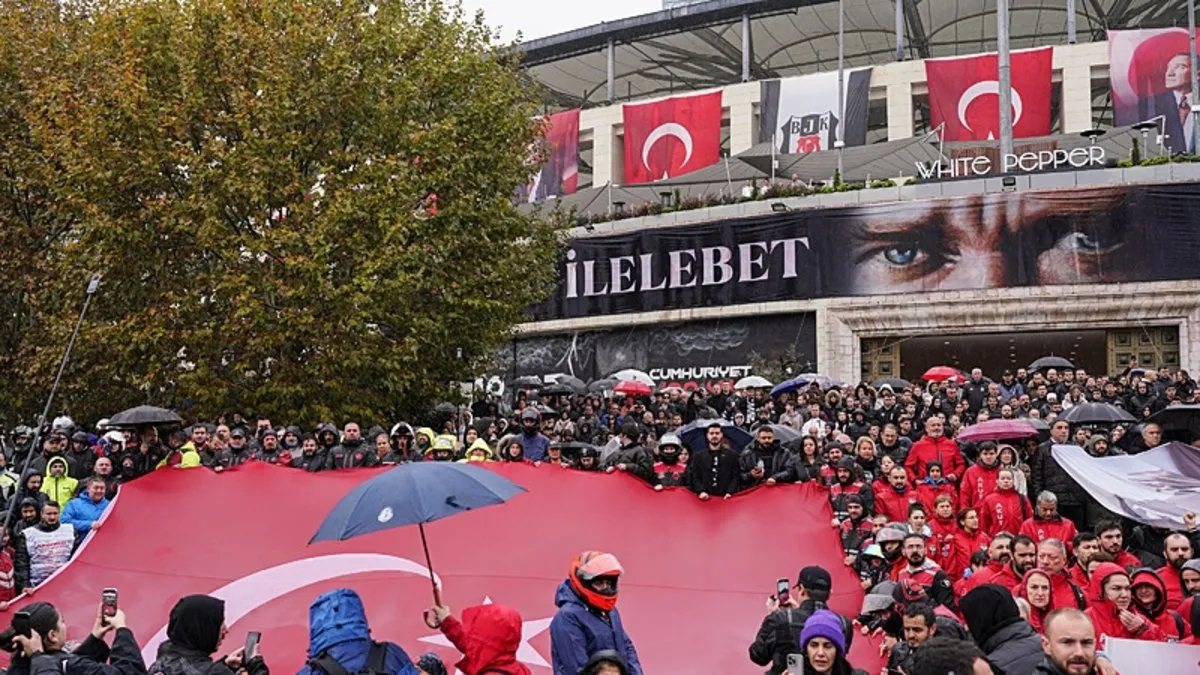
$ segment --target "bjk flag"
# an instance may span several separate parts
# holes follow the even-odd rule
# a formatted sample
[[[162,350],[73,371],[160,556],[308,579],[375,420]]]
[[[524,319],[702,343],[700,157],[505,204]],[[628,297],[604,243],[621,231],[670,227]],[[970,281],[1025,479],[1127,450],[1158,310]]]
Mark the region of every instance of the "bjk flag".
[[[676,97],[649,103],[623,106],[625,175],[625,184],[644,183],[679,176],[708,166],[720,160],[722,100],[722,92],[717,92],[685,97]]]
[[[864,597],[856,575],[844,565],[826,493],[811,484],[760,489],[725,501],[702,502],[682,488],[656,492],[633,476],[583,473],[549,465],[486,464],[529,491],[508,502],[425,525],[434,571],[442,583],[442,600],[460,616],[465,607],[492,602],[518,610],[524,623],[516,657],[536,675],[551,675],[550,622],[556,611],[555,595],[574,557],[586,549],[613,552],[625,568],[617,606],[646,673],[751,673],[745,646],[762,621],[762,605],[780,577],[792,579],[803,565],[822,564],[833,576],[832,608],[845,616],[856,616]],[[307,543],[334,503],[377,470],[359,469],[315,474],[254,462],[217,474],[205,469],[164,469],[122,487],[106,519],[68,565],[39,588],[34,600],[51,602],[62,611],[71,635],[82,635],[93,625],[104,587],[118,588],[119,602],[149,665],[165,636],[169,610],[182,595],[201,593],[223,598],[229,634],[217,653],[221,656],[241,646],[248,631],[262,631],[261,652],[274,673],[295,673],[304,665],[309,637],[307,608],[318,594],[341,587],[354,588],[364,601],[373,639],[398,643],[412,656],[432,650],[450,664],[459,657],[442,634],[425,626],[421,612],[432,605],[429,576],[416,526],[391,529],[341,542]],[[875,673],[881,668],[878,640],[854,639],[851,662]],[[762,513],[788,513],[787,528]],[[28,603],[19,599],[9,611]]]
[[[978,141],[1000,138],[998,56],[992,53],[965,57],[926,60],[925,64],[930,103],[932,125],[935,129],[944,124],[944,141]],[[1051,131],[1052,47],[1011,52],[1010,58],[1013,137],[1022,138],[1048,135]]]

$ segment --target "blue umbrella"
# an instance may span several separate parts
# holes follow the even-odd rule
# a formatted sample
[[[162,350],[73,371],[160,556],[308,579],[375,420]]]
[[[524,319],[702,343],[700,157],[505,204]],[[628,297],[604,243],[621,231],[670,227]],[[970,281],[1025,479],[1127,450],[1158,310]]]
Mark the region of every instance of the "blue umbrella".
[[[784,393],[789,393],[809,386],[815,383],[823,390],[833,388],[840,385],[837,381],[827,376],[813,373],[803,373],[776,386],[771,390],[770,395],[774,397]]]
[[[749,432],[724,419],[699,419],[680,428],[677,434],[683,443],[695,452],[707,448],[706,432],[708,427],[715,423],[720,424],[726,438],[736,450],[741,450],[754,439]]]
[[[427,566],[430,572],[435,602],[440,605],[440,594],[435,581],[423,524],[471,510],[504,503],[526,489],[487,469],[469,464],[434,462],[421,462],[399,465],[360,484],[338,502],[325,518],[309,543],[339,541],[383,530],[416,524],[419,528]]]

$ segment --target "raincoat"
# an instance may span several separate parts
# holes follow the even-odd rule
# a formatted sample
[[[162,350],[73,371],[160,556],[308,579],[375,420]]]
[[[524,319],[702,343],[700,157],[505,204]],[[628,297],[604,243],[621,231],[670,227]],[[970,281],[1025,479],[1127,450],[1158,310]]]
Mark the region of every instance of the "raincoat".
[[[494,461],[495,457],[493,452],[489,446],[482,438],[477,438],[467,450],[466,455],[463,459],[458,460],[459,463],[475,462]],[[472,453],[477,450],[483,450],[486,454],[484,459],[472,459]]]
[[[46,475],[43,480],[41,491],[47,495],[49,499],[57,502],[61,507],[65,507],[73,497],[78,484],[77,480],[68,476],[69,465],[66,459],[60,456],[54,456],[48,461]],[[63,474],[59,477],[52,476],[52,469],[56,466],[62,466]]]
[[[441,631],[464,656],[455,666],[465,675],[497,674],[502,675],[528,675],[532,672],[515,658],[522,640],[522,620],[519,613],[510,608],[495,604],[470,607],[463,611],[463,618],[461,622],[451,615],[440,624]]]
[[[358,595],[350,589],[337,589],[318,596],[310,606],[309,619],[310,636],[307,656],[311,659],[325,653],[349,672],[354,674],[365,666],[372,643],[370,632],[362,602]],[[407,654],[401,647],[393,643],[388,643],[384,669],[391,675],[418,675],[416,668]],[[297,675],[323,675],[321,671],[305,665]]]
[[[1165,584],[1156,572],[1146,569],[1142,569],[1133,573],[1131,579],[1131,586],[1134,593],[1134,602],[1142,613],[1152,622],[1172,641],[1177,641],[1188,636],[1189,631],[1185,623],[1179,615],[1168,609],[1168,604]],[[1157,595],[1155,601],[1148,606],[1144,606],[1137,599],[1136,594],[1137,588],[1142,585],[1149,585],[1156,589]]]
[[[1012,532],[1017,530],[1021,525],[1032,514],[1032,509],[1027,498],[1019,494],[1015,489],[1003,490],[998,490],[984,498],[978,510],[980,525],[980,530],[994,536],[1002,531]]]
[[[571,587],[569,581],[563,581],[556,591],[555,604],[559,608],[550,626],[553,668],[554,675],[576,675],[582,671],[590,655],[600,650],[613,650],[618,652],[626,662],[630,675],[644,675],[634,645],[626,633],[618,610],[614,609],[605,616],[589,608]]]
[[[1103,592],[1104,581],[1113,576],[1126,574],[1125,570],[1113,563],[1101,563],[1093,573],[1089,588],[1091,599],[1091,605],[1085,612],[1093,624],[1097,643],[1101,645],[1105,636],[1116,638],[1156,641],[1166,641],[1166,636],[1153,620],[1146,617],[1131,604],[1129,611],[1142,616],[1144,623],[1137,631],[1129,631],[1119,619],[1119,610],[1113,601],[1106,599]]]

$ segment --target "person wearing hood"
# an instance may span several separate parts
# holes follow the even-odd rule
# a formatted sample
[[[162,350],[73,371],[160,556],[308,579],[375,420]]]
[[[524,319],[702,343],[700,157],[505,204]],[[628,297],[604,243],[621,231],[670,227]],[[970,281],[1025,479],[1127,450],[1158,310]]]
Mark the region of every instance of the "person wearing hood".
[[[997,477],[996,491],[986,496],[979,510],[982,530],[993,536],[1003,531],[1014,532],[1030,517],[1032,511],[1027,498],[1017,492],[1014,484],[1012,470],[1002,468]]]
[[[42,491],[43,481],[43,476],[39,473],[31,471],[27,471],[21,481],[21,485],[13,496],[9,501],[6,508],[11,509],[14,504],[19,504],[27,499],[31,499],[35,501],[35,505],[39,513],[42,505],[50,499],[49,495]]]
[[[433,441],[425,450],[425,456],[424,461],[432,461],[449,462],[454,461],[454,456],[456,443],[453,436],[443,434],[435,437]]]
[[[40,520],[40,505],[38,501],[32,497],[25,497],[16,505],[18,517],[13,519],[8,529],[9,543],[15,543],[17,537],[25,528],[35,526]]]
[[[294,456],[301,451],[301,429],[297,426],[289,426],[284,429],[281,441],[282,448]]]
[[[1006,588],[993,584],[984,584],[973,589],[964,596],[961,603],[961,611],[973,640],[986,655],[989,663],[1001,673],[1031,673],[1042,660],[1041,638],[1029,623],[1022,619],[1013,595]]]
[[[522,441],[526,457],[533,462],[541,462],[544,458],[551,439],[541,433],[540,429],[541,423],[541,416],[534,407],[526,407],[520,415]]]
[[[932,461],[926,465],[927,476],[916,483],[916,491],[918,500],[926,507],[927,511],[932,512],[937,498],[943,495],[951,497],[953,503],[957,503],[960,498],[954,484],[943,475],[943,468],[940,462]]]
[[[585,551],[572,560],[567,579],[560,584],[555,594],[555,604],[558,608],[550,624],[553,675],[575,675],[585,668],[591,655],[600,650],[614,650],[623,658],[631,675],[643,675],[642,667],[633,643],[626,632],[619,612],[616,607],[619,595],[619,579],[624,570],[614,555],[598,551]]]
[[[525,458],[523,444],[520,438],[516,436],[510,436],[500,440],[500,446],[502,450],[501,460],[505,462],[529,464],[533,464],[529,460]]]
[[[167,630],[167,640],[159,645],[155,661],[146,671],[155,675],[232,675],[244,668],[249,675],[270,675],[261,655],[253,655],[246,663],[242,663],[243,655],[239,650],[217,660],[212,658],[226,636],[228,629],[225,623],[225,604],[223,600],[205,595],[190,595],[182,598],[174,605],[169,616]]]
[[[346,587],[320,594],[309,607],[309,640],[306,665],[296,675],[339,675],[338,668],[348,673],[357,673],[372,670],[393,675],[417,675],[417,669],[403,648],[392,642],[381,643],[373,641],[362,601],[356,592]]]
[[[1039,544],[1048,539],[1054,539],[1064,543],[1068,547],[1067,552],[1071,553],[1070,546],[1078,532],[1074,523],[1059,514],[1057,508],[1058,502],[1057,497],[1053,492],[1045,491],[1037,495],[1037,503],[1035,513],[1020,525],[1019,533],[1029,537]]]
[[[879,584],[888,581],[892,566],[891,562],[886,558],[882,545],[877,541],[864,547],[860,556],[853,562],[852,571],[858,575],[860,586],[864,591],[869,590]],[[896,541],[891,544],[899,558],[900,542]],[[890,530],[902,539],[903,535],[899,531],[888,528],[883,528]]]
[[[42,482],[41,491],[47,495],[49,499],[60,504],[66,504],[73,498],[79,483],[76,479],[72,478],[68,475],[69,465],[66,459],[62,457],[52,457],[47,465],[47,474]]]
[[[1165,584],[1155,571],[1146,568],[1133,571],[1130,580],[1131,593],[1133,606],[1162,632],[1168,641],[1176,642],[1188,636],[1191,630],[1182,616],[1168,607]]]
[[[497,604],[471,606],[464,610],[461,622],[453,616],[448,607],[436,606],[429,611],[432,618],[428,625],[440,629],[443,634],[463,656],[454,666],[464,675],[531,675],[530,669],[518,660],[516,654],[522,643],[522,618],[516,610]]]
[[[418,456],[423,461],[429,453],[429,449],[437,436],[432,429],[428,427],[420,427],[416,429],[414,437],[414,454]]]
[[[847,499],[851,497],[857,497],[864,510],[869,513],[875,510],[874,494],[870,487],[860,477],[858,463],[852,457],[842,457],[835,469],[834,481],[830,487],[829,497],[834,517],[833,525],[838,528],[849,516]]]
[[[56,502],[48,501],[40,509],[41,518],[37,525],[23,529],[13,542],[15,591],[19,592],[38,586],[69,561],[75,545],[75,532],[72,526],[60,522],[60,507]]]
[[[1141,613],[1133,603],[1130,578],[1124,569],[1113,563],[1099,563],[1092,575],[1089,590],[1091,601],[1086,613],[1094,626],[1097,642],[1102,644],[1105,637],[1154,641],[1166,641],[1166,635],[1156,624]]]
[[[318,425],[316,432],[316,437],[318,445],[326,453],[338,444],[339,435],[335,426],[329,423],[322,423]]]
[[[29,616],[30,633],[28,637],[20,635],[11,627],[0,633],[0,641],[16,648],[7,671],[10,675],[146,675],[147,671],[134,635],[127,626],[124,613],[118,609],[110,618],[98,614],[88,637],[72,650],[67,652],[67,627],[60,613],[52,604],[34,601],[21,609]],[[111,631],[114,635],[111,649],[104,639]]]
[[[999,452],[996,444],[990,441],[986,441],[979,444],[977,462],[966,470],[960,488],[960,495],[959,508],[980,508],[985,497],[995,491],[997,476],[1002,467],[999,460]]]
[[[319,444],[316,435],[306,433],[301,436],[301,450],[299,454],[293,456],[290,466],[294,468],[299,468],[309,472],[317,472],[325,470],[328,464],[328,454],[326,449]]]
[[[612,473],[618,471],[627,472],[648,483],[653,484],[655,478],[653,457],[641,442],[644,433],[641,425],[636,422],[627,422],[621,426],[620,435],[620,448],[606,459],[604,463],[606,473]]]
[[[458,460],[459,463],[489,462],[494,461],[494,455],[491,449],[485,441],[481,438],[476,438],[467,450],[466,455],[463,459]],[[557,446],[560,462],[561,464],[561,446]]]
[[[743,490],[762,484],[771,485],[794,482],[795,476],[792,466],[793,458],[791,454],[775,437],[774,429],[768,424],[757,427],[753,440],[741,453],[739,459],[739,479]]]
[[[1016,597],[1024,599],[1030,608],[1027,619],[1034,629],[1040,633],[1044,632],[1046,619],[1051,612],[1061,607],[1055,604],[1053,595],[1051,591],[1052,583],[1049,573],[1036,568],[1027,572],[1015,592]]]
[[[654,489],[660,491],[667,487],[676,487],[684,485],[684,476],[686,468],[686,462],[681,461],[682,442],[676,434],[669,432],[660,436],[658,444],[658,461],[653,464],[654,478]]]
[[[78,480],[82,480],[93,474],[94,465],[97,455],[93,446],[92,437],[86,432],[81,430],[75,432],[70,438],[70,447],[66,454],[70,463],[70,476]]]

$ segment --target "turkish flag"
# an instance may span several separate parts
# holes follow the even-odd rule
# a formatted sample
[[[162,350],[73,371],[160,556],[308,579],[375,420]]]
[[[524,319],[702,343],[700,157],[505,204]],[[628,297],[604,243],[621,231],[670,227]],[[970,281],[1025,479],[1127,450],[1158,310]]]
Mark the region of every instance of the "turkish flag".
[[[932,125],[935,129],[944,123],[944,141],[992,140],[1000,137],[999,106],[998,56],[993,53],[966,57],[926,60],[925,64],[929,95]],[[1052,47],[1010,52],[1013,134],[1015,139],[1048,135],[1051,131]]]
[[[747,649],[762,619],[764,604],[780,576],[793,580],[804,565],[823,564],[834,576],[832,607],[848,617],[857,615],[863,595],[856,576],[843,565],[825,490],[812,485],[762,488],[726,501],[701,502],[686,490],[655,491],[629,475],[591,474],[549,466],[487,464],[529,491],[508,502],[426,525],[434,569],[443,584],[443,601],[455,611],[490,601],[517,609],[525,623],[518,657],[536,674],[550,675],[551,648],[548,627],[556,609],[552,599],[574,556],[589,548],[615,553],[625,568],[618,607],[648,674],[743,673],[762,671],[747,660]],[[315,474],[254,462],[217,474],[204,469],[164,469],[122,487],[106,519],[70,564],[39,588],[34,599],[52,602],[64,612],[71,638],[85,634],[95,620],[103,587],[114,587],[149,665],[163,638],[170,608],[184,594],[203,593],[224,598],[230,632],[219,653],[236,650],[249,630],[262,631],[262,653],[274,673],[294,673],[304,664],[309,603],[320,593],[339,587],[354,588],[364,600],[374,639],[398,642],[413,658],[425,651],[436,651],[450,664],[459,657],[438,632],[423,625],[422,611],[433,603],[417,527],[392,529],[341,542],[307,543],[327,513],[341,497],[379,470],[359,469]],[[852,663],[871,672],[879,672],[878,644],[860,635],[853,640]]]
[[[720,160],[722,102],[722,91],[686,97],[676,97],[649,103],[623,106],[625,177],[626,184],[645,183],[681,175],[706,167]]]

